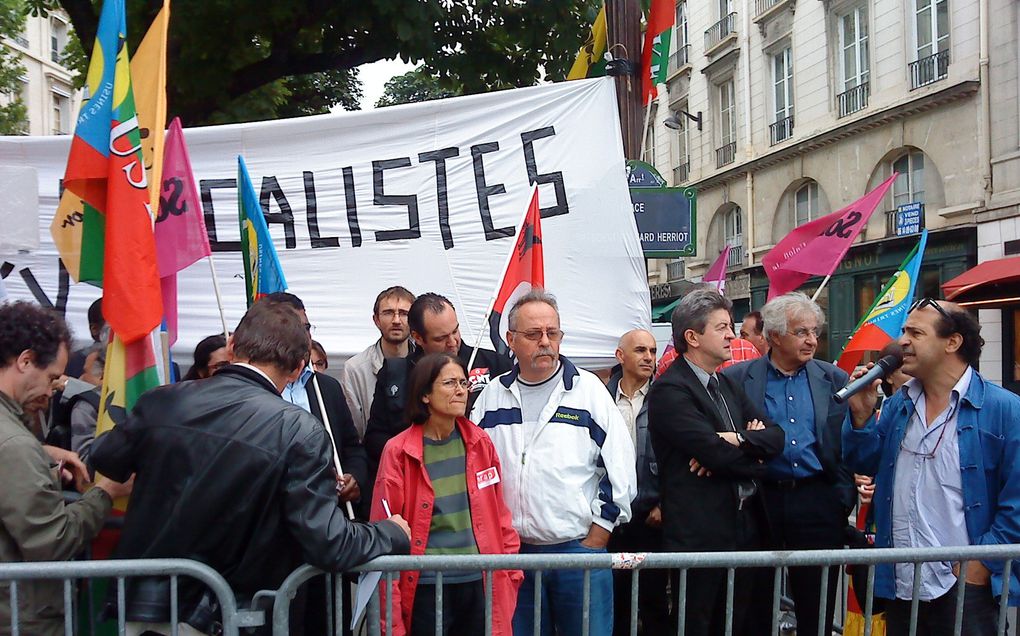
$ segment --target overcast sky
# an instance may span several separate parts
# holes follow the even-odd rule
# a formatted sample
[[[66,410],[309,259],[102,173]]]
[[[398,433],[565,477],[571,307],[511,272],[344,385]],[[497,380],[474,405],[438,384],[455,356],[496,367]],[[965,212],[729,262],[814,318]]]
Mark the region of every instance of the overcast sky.
[[[393,77],[412,71],[415,65],[403,63],[399,58],[394,60],[385,60],[359,66],[359,76],[363,85],[363,97],[361,101],[361,109],[366,110],[373,109],[375,104],[383,93],[385,83]]]

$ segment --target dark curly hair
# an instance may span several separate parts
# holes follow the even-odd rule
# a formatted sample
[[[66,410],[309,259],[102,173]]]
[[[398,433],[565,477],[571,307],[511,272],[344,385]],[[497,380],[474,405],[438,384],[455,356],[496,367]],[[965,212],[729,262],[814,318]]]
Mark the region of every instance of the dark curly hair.
[[[30,349],[34,354],[34,363],[37,368],[45,368],[57,357],[61,344],[69,350],[71,341],[70,332],[63,318],[53,311],[25,301],[0,304],[0,369],[9,366],[23,352]]]
[[[957,354],[972,367],[977,367],[985,341],[980,334],[981,326],[975,317],[966,310],[961,308],[957,305],[950,304],[944,307],[949,317],[948,319],[940,313],[937,317],[935,325],[937,335],[941,338],[948,338],[954,333],[960,334],[963,341]]]

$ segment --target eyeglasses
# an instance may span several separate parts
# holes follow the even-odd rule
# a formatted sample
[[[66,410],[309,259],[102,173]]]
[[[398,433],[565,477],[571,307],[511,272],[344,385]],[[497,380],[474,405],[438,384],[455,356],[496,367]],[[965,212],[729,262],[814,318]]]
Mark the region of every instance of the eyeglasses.
[[[816,328],[799,328],[788,333],[800,339],[806,339],[809,335],[815,338],[819,338],[819,330]]]
[[[398,310],[388,309],[379,312],[380,317],[384,318],[391,321],[394,317],[398,317],[405,320],[408,316],[408,311],[402,310]]]
[[[565,334],[562,330],[557,329],[541,330],[535,329],[537,330],[520,331],[510,330],[512,333],[519,334],[528,340],[536,342],[540,341],[545,336],[552,342],[558,342],[562,340]]]
[[[459,386],[461,388],[465,390],[469,390],[470,384],[467,379],[446,379],[439,383],[443,388],[448,389],[453,389]]]
[[[924,297],[914,302],[908,309],[908,314],[925,307],[932,307],[944,318],[951,323],[953,322],[951,315],[935,300],[928,297]]]
[[[316,326],[308,323],[305,323],[304,326],[305,330],[309,333],[313,333],[315,330]]]
[[[328,362],[324,359],[320,359],[318,360],[314,360],[311,362],[312,366],[316,369],[324,370],[328,368]]]
[[[955,409],[960,405],[958,401],[948,413],[942,423],[942,429],[934,447],[928,452],[919,452],[908,448],[904,445],[905,439],[901,439],[900,446],[900,450],[920,458],[928,460],[934,459],[940,445],[945,435],[948,423],[953,417]],[[922,425],[926,424],[926,420],[921,415],[917,408],[916,403],[912,400],[908,400],[911,404],[918,419]]]

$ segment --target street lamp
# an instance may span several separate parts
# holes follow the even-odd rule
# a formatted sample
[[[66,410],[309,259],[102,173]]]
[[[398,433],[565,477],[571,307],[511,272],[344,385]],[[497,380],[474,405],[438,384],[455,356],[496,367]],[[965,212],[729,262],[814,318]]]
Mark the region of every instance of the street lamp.
[[[664,120],[664,125],[668,128],[675,130],[680,130],[684,124],[678,116],[678,114],[686,117],[696,123],[698,131],[702,131],[703,125],[702,112],[698,110],[697,115],[692,115],[691,113],[681,110],[682,111],[675,112]]]

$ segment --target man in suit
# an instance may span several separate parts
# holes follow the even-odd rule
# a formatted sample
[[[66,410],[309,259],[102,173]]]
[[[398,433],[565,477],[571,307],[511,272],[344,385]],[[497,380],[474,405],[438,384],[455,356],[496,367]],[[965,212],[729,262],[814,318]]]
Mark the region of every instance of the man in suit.
[[[781,453],[785,434],[755,406],[736,382],[714,371],[730,357],[729,344],[734,338],[730,301],[712,289],[701,288],[685,296],[672,314],[673,340],[680,356],[653,385],[648,396],[649,427],[659,472],[660,498],[663,522],[663,548],[668,551],[724,551],[761,549],[766,525],[757,481],[766,475],[764,461]],[[697,636],[724,633],[727,573],[724,569],[689,569],[686,587],[686,633]],[[759,634],[768,631],[768,624],[750,624],[746,611],[748,604],[742,600],[733,604],[733,634]],[[755,596],[752,573],[738,572],[735,580],[734,599],[747,599]]]
[[[802,293],[792,292],[775,298],[762,308],[764,332],[770,348],[767,356],[727,369],[724,373],[744,388],[752,402],[782,427],[786,434],[783,453],[768,462],[763,491],[772,537],[771,549],[839,549],[844,545],[848,514],[857,500],[852,474],[843,466],[840,430],[848,408],[835,402],[831,396],[847,384],[848,375],[830,363],[814,359],[824,314],[819,306]],[[821,567],[790,568],[789,583],[799,629],[814,633],[818,630],[821,599]],[[830,567],[826,600],[825,634],[831,632],[839,570]],[[759,614],[771,610],[771,593],[763,597]]]

